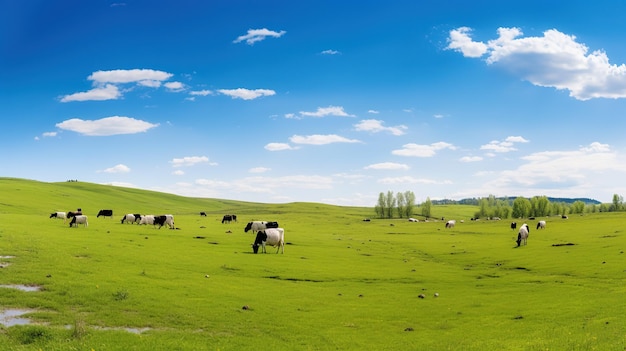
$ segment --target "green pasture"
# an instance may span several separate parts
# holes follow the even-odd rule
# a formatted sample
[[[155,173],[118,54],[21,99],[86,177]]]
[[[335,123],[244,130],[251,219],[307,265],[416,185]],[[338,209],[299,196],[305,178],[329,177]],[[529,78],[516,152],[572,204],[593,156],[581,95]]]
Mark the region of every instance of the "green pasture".
[[[471,206],[433,206],[432,212],[437,221],[413,223],[399,219],[375,219],[373,208],[342,207],[311,203],[269,204],[180,197],[167,194],[77,182],[48,183],[0,177],[0,286],[0,311],[24,310],[29,323],[10,326],[0,325],[0,350],[482,350],[626,350],[626,213],[600,213],[566,218],[548,217],[546,230],[535,230],[536,220],[526,220],[531,228],[527,246],[515,247],[516,232],[509,228],[510,221],[469,221],[476,208]],[[285,254],[277,254],[270,246],[267,254],[252,254],[253,234],[242,232],[248,220],[278,221],[285,230]],[[177,230],[119,223],[123,213],[162,214],[174,214]],[[51,212],[80,209],[89,217],[89,227],[71,228],[61,220],[48,218]],[[96,218],[99,209],[114,209],[114,218]],[[238,223],[221,224],[223,214],[237,214]],[[458,220],[454,228],[446,229],[441,218]],[[39,287],[40,291],[25,291],[11,286]]]

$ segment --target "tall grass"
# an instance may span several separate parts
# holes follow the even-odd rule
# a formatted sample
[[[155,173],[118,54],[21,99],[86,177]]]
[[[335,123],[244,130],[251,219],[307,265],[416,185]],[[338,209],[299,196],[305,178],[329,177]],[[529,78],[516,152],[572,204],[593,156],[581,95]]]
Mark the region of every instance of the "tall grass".
[[[34,324],[0,328],[0,350],[257,350],[262,349],[319,350],[623,350],[626,346],[626,309],[624,213],[604,213],[563,219],[547,217],[548,229],[536,231],[532,220],[528,246],[515,248],[515,234],[504,221],[468,221],[475,209],[462,206],[433,207],[434,216],[458,219],[455,229],[444,229],[444,221],[412,223],[404,220],[361,220],[372,215],[374,209],[331,206],[311,203],[265,204],[179,197],[160,193],[82,183],[45,183],[0,177],[0,254],[10,265],[0,270],[0,284],[22,284],[42,286],[38,293],[0,288],[0,312],[7,307],[34,310],[28,316]],[[252,235],[242,232],[246,221],[254,219],[276,220],[286,229],[286,254],[251,254]],[[174,213],[178,230],[121,224],[119,220],[124,213]],[[61,220],[48,219],[49,212],[81,208],[90,217],[88,228],[71,228]],[[239,223],[220,224],[225,213],[237,213]],[[95,218],[99,209],[113,208],[114,218]]]

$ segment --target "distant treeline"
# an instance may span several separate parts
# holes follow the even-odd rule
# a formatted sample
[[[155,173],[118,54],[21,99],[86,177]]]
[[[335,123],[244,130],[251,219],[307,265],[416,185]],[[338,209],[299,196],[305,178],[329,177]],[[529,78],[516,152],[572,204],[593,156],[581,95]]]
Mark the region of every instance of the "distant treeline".
[[[465,198],[467,199],[455,200],[448,199],[436,200],[431,200],[433,205],[452,205],[456,204],[461,205],[479,205],[482,198]],[[552,203],[561,203],[572,204],[578,201],[582,202],[587,205],[598,205],[602,203],[598,200],[587,198],[564,198],[546,197]],[[507,203],[512,207],[514,200],[519,197],[496,197],[495,200],[503,201]]]

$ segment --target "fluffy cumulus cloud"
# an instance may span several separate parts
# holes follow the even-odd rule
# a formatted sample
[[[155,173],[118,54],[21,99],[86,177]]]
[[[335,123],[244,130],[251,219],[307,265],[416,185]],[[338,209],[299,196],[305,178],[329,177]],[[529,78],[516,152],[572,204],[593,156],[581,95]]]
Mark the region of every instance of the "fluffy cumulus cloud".
[[[438,142],[427,145],[416,144],[414,143],[405,144],[402,149],[394,150],[392,152],[393,155],[415,157],[433,157],[438,151],[447,149],[452,150],[456,150],[456,147],[454,145],[444,142]]]
[[[408,165],[404,164],[389,162],[383,162],[385,163],[380,163],[368,165],[369,166],[364,167],[364,169],[383,170],[407,170],[411,168]]]
[[[187,167],[194,166],[200,164],[218,165],[215,163],[211,163],[209,162],[209,158],[205,156],[189,156],[187,157],[179,158],[175,158],[170,161],[173,167]]]
[[[335,134],[323,135],[316,134],[316,135],[303,136],[297,135],[290,137],[290,141],[293,143],[298,144],[319,145],[323,145],[335,143],[358,143],[361,141],[354,139],[349,139]]]
[[[220,93],[229,96],[234,99],[252,100],[260,97],[267,96],[271,96],[275,95],[275,91],[267,89],[254,89],[254,90],[242,88],[235,89],[221,89],[217,91]]]
[[[140,86],[153,88],[157,88],[161,86],[163,81],[167,80],[174,75],[163,71],[148,69],[133,69],[127,70],[117,69],[119,70],[97,71],[92,73],[87,79],[93,82],[93,89],[83,92],[79,92],[62,96],[60,102],[85,101],[93,101],[114,100],[122,97],[122,92],[118,86],[122,84],[134,83]],[[167,88],[171,91],[178,91],[177,89]],[[166,84],[174,84],[175,82]]]
[[[97,87],[87,91],[83,92],[79,92],[63,96],[60,100],[61,102],[84,101],[95,101],[112,100],[119,99],[122,95],[118,87],[111,84],[107,84],[101,87]]]
[[[269,151],[276,151],[291,150],[296,149],[290,145],[286,143],[269,143],[265,145],[264,148]]]
[[[408,128],[407,126],[403,125],[396,126],[392,127],[388,127],[384,126],[384,122],[379,120],[373,119],[369,119],[367,120],[363,120],[356,124],[354,126],[357,131],[365,131],[374,133],[383,132],[387,132],[393,135],[399,136],[405,134],[405,132]]]
[[[570,96],[579,100],[588,100],[594,98],[626,98],[626,65],[611,64],[606,53],[601,50],[590,51],[586,45],[578,42],[575,36],[566,34],[554,29],[543,32],[543,36],[531,37],[524,37],[521,28],[498,28],[498,38],[486,42],[474,41],[471,36],[472,30],[467,27],[461,27],[450,31],[447,48],[461,53],[466,57],[477,58],[486,57],[486,62],[503,68],[535,85],[569,91]]]
[[[89,136],[106,136],[126,134],[134,134],[144,132],[159,125],[128,117],[118,116],[113,116],[95,120],[84,120],[76,118],[70,119],[56,124],[56,127],[61,129],[70,131]]]
[[[112,167],[102,170],[103,173],[128,173],[132,170],[129,167],[123,164],[119,164]]]
[[[508,136],[505,140],[501,141],[497,140],[492,141],[487,144],[481,146],[480,149],[483,150],[490,151],[488,152],[505,153],[515,151],[518,149],[515,146],[516,143],[525,143],[529,142],[529,141],[520,136]]]
[[[235,43],[245,42],[249,45],[252,45],[269,37],[278,38],[286,34],[286,31],[282,30],[278,32],[270,30],[266,28],[260,29],[249,29],[245,35],[242,35],[233,41]]]

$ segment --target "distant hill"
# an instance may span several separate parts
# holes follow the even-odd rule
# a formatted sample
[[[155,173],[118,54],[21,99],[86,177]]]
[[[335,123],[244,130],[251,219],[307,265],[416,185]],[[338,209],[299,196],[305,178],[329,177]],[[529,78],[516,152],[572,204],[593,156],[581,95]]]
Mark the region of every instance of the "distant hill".
[[[598,205],[602,203],[598,200],[587,198],[565,198],[547,197],[550,203],[564,203],[571,204],[577,201],[581,201],[588,205]],[[467,199],[457,200],[444,199],[442,200],[432,200],[433,205],[447,205],[451,204],[472,205],[478,205],[481,198],[465,198]],[[511,196],[509,197],[496,197],[497,200],[509,201],[510,205],[518,197],[514,196]]]

